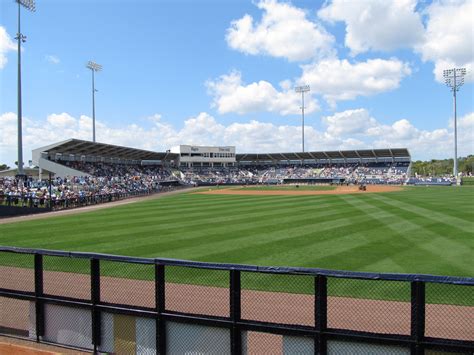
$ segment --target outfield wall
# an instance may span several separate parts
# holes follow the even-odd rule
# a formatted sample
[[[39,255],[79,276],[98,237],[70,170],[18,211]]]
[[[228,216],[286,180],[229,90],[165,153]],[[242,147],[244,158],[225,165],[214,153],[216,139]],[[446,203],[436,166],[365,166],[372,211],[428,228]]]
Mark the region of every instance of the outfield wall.
[[[123,354],[335,354],[471,354],[474,350],[474,278],[350,272],[303,268],[268,267],[195,262],[167,259],[136,258],[99,254],[0,247],[0,334],[26,338],[34,341],[58,344],[84,350]]]

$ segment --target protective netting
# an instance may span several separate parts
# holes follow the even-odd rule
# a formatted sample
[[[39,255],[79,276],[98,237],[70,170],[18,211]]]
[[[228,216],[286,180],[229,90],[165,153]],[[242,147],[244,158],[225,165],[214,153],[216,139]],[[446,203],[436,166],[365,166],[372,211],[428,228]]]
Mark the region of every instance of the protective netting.
[[[230,354],[231,350],[230,335],[230,329],[207,326],[174,322],[167,322],[166,327],[166,354],[210,354],[215,355]]]
[[[258,321],[285,324],[289,324],[306,325],[310,326],[314,325],[314,277],[306,276],[284,275],[249,272],[241,273],[241,299],[242,319],[254,320]]]
[[[0,252],[0,288],[23,291],[33,292],[35,287],[34,284],[34,255],[30,254],[21,254],[5,252]]]
[[[425,314],[425,335],[431,337],[474,341],[474,287],[462,285],[439,284],[433,283],[426,283],[425,288],[426,301]]]
[[[365,280],[334,278],[328,278],[327,287],[328,296],[327,305],[327,320],[329,328],[343,329],[388,334],[410,334],[411,320],[411,296],[410,283],[394,281],[378,280]]]
[[[43,277],[44,281],[43,292],[46,294],[87,300],[91,298],[90,264],[89,259],[81,259],[64,257],[48,256],[43,256]]]
[[[0,334],[15,335],[24,337],[33,336],[35,325],[35,304],[31,302],[12,298],[0,297]]]
[[[45,329],[44,336],[44,340],[51,342],[84,349],[92,349],[92,322],[91,311],[85,308],[71,307],[53,304],[45,304],[44,309],[44,325]]]
[[[172,311],[194,314],[228,317],[230,313],[229,278],[229,272],[225,270],[214,270],[175,266],[167,266],[165,274],[166,286],[166,309]]]
[[[416,275],[386,275],[299,269],[206,264],[177,261],[131,258],[125,259],[110,256],[40,251],[35,255],[29,250],[24,253],[10,250],[0,252],[0,334],[36,339],[82,349],[121,354],[155,354],[162,350],[170,354],[227,354],[240,349],[245,354],[313,354],[321,350],[329,354],[409,354],[411,345],[428,355],[472,354],[474,350],[474,292],[473,279]]]
[[[140,307],[155,308],[155,300],[154,265],[118,262],[112,261],[100,261],[100,294],[102,302],[127,305]]]

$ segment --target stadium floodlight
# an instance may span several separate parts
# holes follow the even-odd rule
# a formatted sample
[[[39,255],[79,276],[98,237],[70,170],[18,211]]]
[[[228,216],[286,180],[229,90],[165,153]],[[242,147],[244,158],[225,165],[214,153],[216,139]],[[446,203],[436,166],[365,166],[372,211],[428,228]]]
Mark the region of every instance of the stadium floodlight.
[[[457,158],[458,160],[457,151],[457,113],[456,100],[457,92],[464,83],[464,77],[467,73],[466,68],[454,68],[452,69],[444,70],[443,73],[445,80],[446,85],[451,88],[451,90],[453,93],[453,99],[454,121],[454,160],[453,173],[456,179],[458,178],[458,169]]]
[[[26,37],[21,32],[21,6],[28,10],[32,12],[36,12],[35,0],[15,0],[16,3],[18,3],[18,30],[17,35],[15,38],[17,41],[18,68],[17,77],[17,98],[18,110],[17,114],[18,130],[18,169],[17,174],[20,180],[24,180],[25,178],[23,163],[22,140],[22,104],[21,81],[21,43],[26,43]]]
[[[95,80],[94,73],[102,70],[102,65],[99,64],[92,61],[90,61],[86,64],[86,68],[90,69],[92,73],[92,105],[93,125],[93,142],[96,142],[95,117],[95,92],[97,91],[95,88]]]
[[[304,96],[305,92],[309,92],[310,90],[310,86],[308,85],[301,85],[303,86],[299,86],[295,87],[295,92],[297,93],[301,93],[302,97],[302,104],[301,108],[302,112],[302,152],[304,152],[305,151],[304,146],[304,108],[305,110],[304,103]]]

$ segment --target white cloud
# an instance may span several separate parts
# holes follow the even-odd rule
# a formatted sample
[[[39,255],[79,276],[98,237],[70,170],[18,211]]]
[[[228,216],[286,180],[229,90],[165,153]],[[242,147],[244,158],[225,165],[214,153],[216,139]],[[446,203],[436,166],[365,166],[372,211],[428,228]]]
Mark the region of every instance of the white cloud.
[[[253,17],[247,14],[241,18],[232,22],[230,27],[227,31],[226,39],[229,46],[234,49],[250,55],[261,54],[288,59],[290,61],[299,61],[333,54],[334,37],[330,34],[319,24],[308,20],[305,11],[293,6],[289,3],[272,0],[262,0],[257,3],[257,7],[263,11],[261,21],[254,23]]]
[[[45,60],[52,64],[58,64],[60,63],[60,59],[56,56],[52,55],[46,55],[45,58]]]
[[[301,150],[301,128],[298,124],[292,125],[276,125],[272,123],[253,120],[247,122],[224,125],[207,113],[203,112],[196,116],[188,118],[181,129],[176,129],[172,125],[161,120],[152,119],[153,123],[150,128],[134,124],[118,128],[100,121],[96,122],[97,140],[101,142],[156,151],[164,151],[180,144],[205,145],[235,145],[238,152],[289,152]],[[434,129],[430,131],[417,128],[408,119],[401,119],[389,124],[383,124],[370,115],[366,109],[355,109],[336,113],[323,118],[324,130],[320,131],[311,126],[305,126],[305,145],[307,150],[317,151],[324,150],[365,149],[395,147],[408,147],[414,159],[451,158],[453,150],[453,134],[452,127]],[[82,115],[78,119],[66,113],[49,115],[45,120],[25,118],[23,123],[24,161],[30,160],[32,149],[70,138],[91,140],[91,132],[92,118]],[[16,114],[10,112],[0,115],[0,163],[8,163],[11,167],[16,159],[16,139],[17,127]],[[474,112],[459,118],[458,143],[460,157],[474,153]]]
[[[10,51],[14,51],[18,48],[17,47],[10,37],[6,31],[5,27],[0,26],[0,69],[4,68],[8,61],[7,57],[7,53]]]
[[[217,108],[218,112],[222,114],[231,112],[241,114],[245,114],[255,112],[271,112],[283,115],[296,114],[300,112],[301,101],[301,97],[295,93],[290,81],[284,81],[280,83],[282,91],[278,91],[272,84],[266,81],[253,82],[247,85],[243,84],[241,74],[235,70],[230,73],[222,76],[214,80],[211,80],[206,83],[209,93],[213,98],[212,106]],[[313,112],[318,109],[317,101],[308,95],[305,104],[307,113]]]
[[[354,55],[371,50],[378,50],[387,51],[405,47],[411,47],[419,43],[422,39],[424,30],[419,13],[415,12],[416,4],[416,0],[398,0],[394,1],[380,0],[351,1],[343,0],[332,0],[329,4],[318,12],[318,16],[323,19],[330,22],[341,21],[345,22],[346,28],[345,45],[350,49],[352,54]]]
[[[63,113],[59,114],[52,114],[47,117],[47,121],[51,126],[61,128],[65,128],[69,126],[73,125],[77,122],[76,121],[73,117],[66,113]]]
[[[468,70],[467,81],[474,81],[474,31],[473,24],[474,2],[471,0],[455,0],[451,1],[436,1],[427,8],[428,19],[424,43],[416,48],[421,54],[424,61],[433,61],[435,65],[434,73],[437,81],[443,82],[443,70],[455,67],[466,67]]]
[[[364,62],[360,62],[352,63],[347,60],[329,59],[306,65],[302,65],[303,72],[299,81],[311,85],[311,91],[321,94],[333,106],[337,100],[348,100],[353,99],[359,96],[368,96],[392,90],[398,88],[402,79],[406,76],[411,74],[411,70],[408,64],[404,63],[397,59],[393,58],[388,60],[382,59],[370,59]]]
[[[340,139],[344,139],[355,136],[363,143],[361,147],[370,148],[405,147],[409,149],[414,159],[421,159],[444,158],[451,157],[453,150],[453,134],[452,125],[448,125],[449,128],[438,128],[431,131],[420,129],[416,127],[407,119],[401,119],[396,121],[391,124],[382,124],[370,115],[366,109],[357,109],[355,110],[349,110],[337,113],[332,116],[324,117],[322,122],[326,124],[326,133],[336,136]],[[458,127],[463,129],[458,129],[458,150],[459,156],[465,156],[474,153],[474,145],[472,137],[474,136],[474,113],[471,113],[459,119]],[[339,126],[349,126],[348,130]]]
[[[328,116],[322,117],[322,122],[327,125],[327,132],[333,136],[349,135],[366,134],[369,128],[376,126],[376,120],[370,116],[368,111],[364,109],[356,109],[354,110],[348,110],[336,113],[332,116]]]

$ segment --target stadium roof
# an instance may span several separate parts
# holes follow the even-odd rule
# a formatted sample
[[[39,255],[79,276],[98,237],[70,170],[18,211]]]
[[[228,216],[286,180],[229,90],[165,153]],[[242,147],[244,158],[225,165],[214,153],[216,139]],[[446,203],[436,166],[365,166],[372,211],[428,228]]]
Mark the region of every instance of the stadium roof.
[[[46,152],[50,154],[57,154],[55,153],[105,157],[129,160],[163,160],[167,161],[177,159],[179,154],[168,152],[156,152],[139,149],[81,140],[77,139],[69,139],[64,141],[36,149],[34,151]],[[392,149],[380,149],[358,150],[307,152],[267,153],[236,154],[236,161],[269,161],[292,160],[322,160],[387,158],[410,158],[409,151],[405,148],[396,148]]]
[[[405,148],[396,148],[394,149],[381,149],[359,150],[333,151],[308,152],[276,153],[267,153],[259,154],[261,153],[245,154],[236,154],[237,161],[259,161],[282,160],[310,160],[314,159],[318,160],[325,159],[348,159],[393,158],[410,158],[409,151]]]
[[[50,154],[54,154],[58,153],[63,154],[68,154],[92,156],[98,156],[110,158],[115,158],[127,160],[172,160],[177,158],[178,154],[167,152],[156,152],[139,149],[93,142],[75,139],[69,139],[64,141],[36,149]]]

